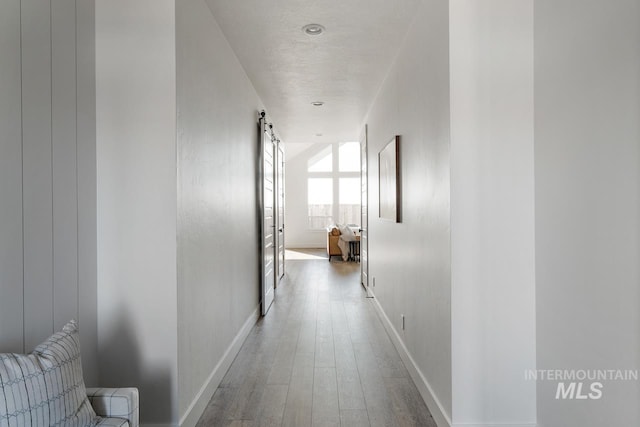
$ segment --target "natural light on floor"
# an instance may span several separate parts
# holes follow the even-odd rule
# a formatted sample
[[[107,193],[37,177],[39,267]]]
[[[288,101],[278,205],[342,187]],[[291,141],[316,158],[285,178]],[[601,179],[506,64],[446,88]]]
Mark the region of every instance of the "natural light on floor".
[[[323,249],[286,249],[285,256],[285,260],[326,260],[327,258],[326,254]]]

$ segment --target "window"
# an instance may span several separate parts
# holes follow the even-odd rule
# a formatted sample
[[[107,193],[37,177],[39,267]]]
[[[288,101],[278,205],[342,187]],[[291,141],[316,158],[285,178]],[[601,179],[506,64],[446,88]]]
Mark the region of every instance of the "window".
[[[308,178],[308,206],[309,228],[314,229],[320,229],[325,227],[331,222],[333,210],[333,182],[332,178]]]
[[[318,153],[310,158],[308,162],[308,172],[332,172],[333,168],[332,151],[332,146],[328,146]]]
[[[339,193],[338,222],[342,224],[360,224],[360,203],[361,193],[360,178],[339,178]]]
[[[360,172],[360,144],[357,142],[351,142],[347,143],[343,143],[339,144],[339,172]]]
[[[361,195],[360,174],[360,146],[358,142],[348,142],[350,143],[329,144],[325,146],[310,158],[307,165],[308,179],[307,185],[308,193],[308,220],[309,228],[317,230],[322,229],[331,224],[335,223],[360,225],[360,199]]]

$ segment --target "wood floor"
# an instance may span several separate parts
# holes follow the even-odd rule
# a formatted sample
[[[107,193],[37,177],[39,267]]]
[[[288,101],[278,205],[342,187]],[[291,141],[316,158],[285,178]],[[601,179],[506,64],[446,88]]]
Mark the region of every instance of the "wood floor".
[[[359,281],[359,264],[335,261],[317,260],[292,260],[287,262],[287,274],[276,290],[276,299],[268,314],[256,324],[210,402],[197,427],[212,426],[238,427],[283,426],[301,427],[310,426],[407,426],[436,427],[435,423],[375,312]]]

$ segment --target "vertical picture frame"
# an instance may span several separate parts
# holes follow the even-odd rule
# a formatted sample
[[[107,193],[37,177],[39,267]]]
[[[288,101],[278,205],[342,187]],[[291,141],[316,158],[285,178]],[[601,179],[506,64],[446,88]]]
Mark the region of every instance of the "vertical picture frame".
[[[400,176],[400,135],[395,135],[378,154],[379,188],[379,217],[382,219],[392,221],[397,223],[401,222],[401,199]]]

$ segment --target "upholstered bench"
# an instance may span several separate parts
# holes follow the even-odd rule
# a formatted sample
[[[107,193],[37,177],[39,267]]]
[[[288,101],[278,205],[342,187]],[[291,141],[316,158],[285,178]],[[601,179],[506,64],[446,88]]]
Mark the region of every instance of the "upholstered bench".
[[[135,388],[87,388],[87,395],[90,403],[96,414],[99,419],[97,426],[108,427],[138,427],[139,421],[138,390]]]
[[[329,261],[331,261],[331,256],[341,256],[342,252],[338,246],[338,242],[341,234],[340,229],[336,226],[327,227],[327,242],[326,249]]]
[[[86,389],[82,375],[78,329],[75,321],[71,321],[60,332],[53,335],[28,355],[8,353],[0,353],[0,427],[79,427],[92,426],[115,427],[139,427],[138,390],[133,388],[105,389]]]

